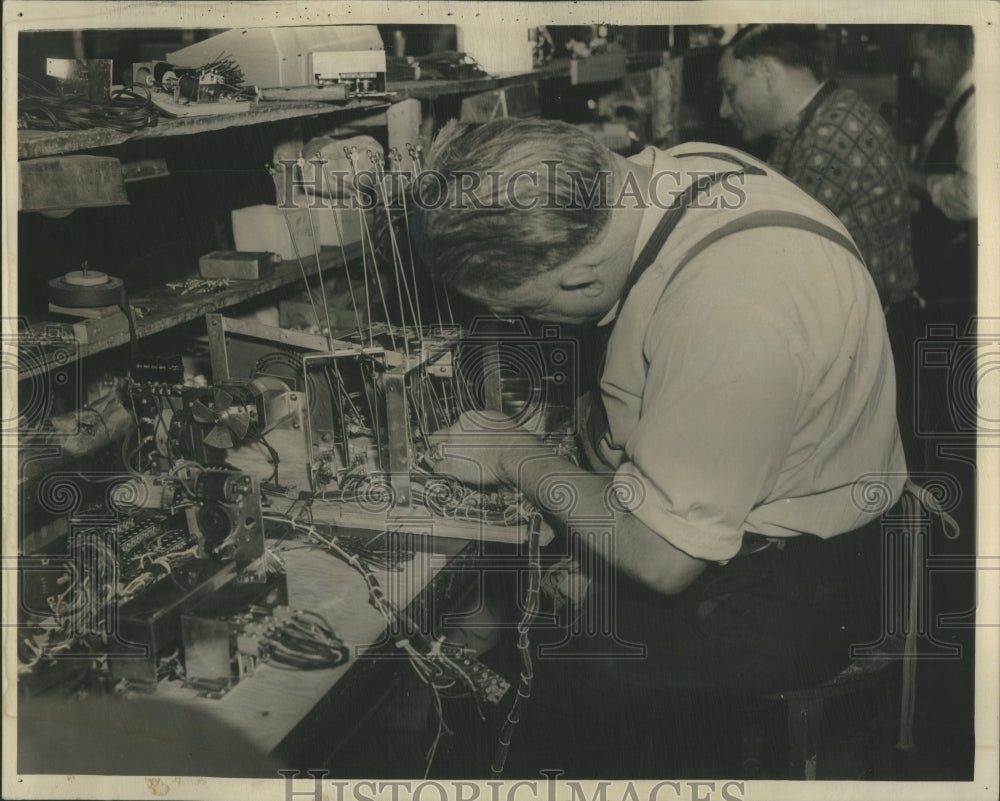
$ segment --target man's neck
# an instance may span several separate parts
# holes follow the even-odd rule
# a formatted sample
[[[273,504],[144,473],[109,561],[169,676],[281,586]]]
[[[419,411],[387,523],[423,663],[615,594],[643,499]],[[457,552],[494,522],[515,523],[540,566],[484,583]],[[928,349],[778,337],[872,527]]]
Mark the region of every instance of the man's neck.
[[[821,84],[809,69],[788,69],[785,73],[780,92],[776,93],[780,101],[775,111],[776,123],[779,130],[793,121],[801,112],[819,89]]]
[[[634,162],[615,154],[612,203],[622,197],[622,207],[612,210],[614,224],[613,235],[619,238],[620,246],[630,251],[635,247],[644,212],[651,204],[649,193],[653,167],[640,163]],[[626,185],[637,188],[641,196],[641,200],[634,198],[629,190],[623,197],[621,193]],[[628,174],[633,175],[634,179],[626,184]]]

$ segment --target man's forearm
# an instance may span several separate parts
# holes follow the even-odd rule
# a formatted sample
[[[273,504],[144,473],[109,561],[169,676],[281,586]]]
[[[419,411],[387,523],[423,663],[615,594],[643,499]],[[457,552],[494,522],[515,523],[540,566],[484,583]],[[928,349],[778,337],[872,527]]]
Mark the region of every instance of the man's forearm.
[[[591,473],[554,454],[521,459],[510,471],[519,490],[538,507],[564,524],[578,536],[584,536],[596,530],[611,528],[612,536],[586,536],[588,547],[594,548],[604,560],[614,564],[625,574],[659,592],[673,594],[682,591],[704,568],[706,563],[677,549],[631,514],[615,507],[611,500],[613,476]],[[574,492],[575,496],[573,505],[557,502],[556,492]]]

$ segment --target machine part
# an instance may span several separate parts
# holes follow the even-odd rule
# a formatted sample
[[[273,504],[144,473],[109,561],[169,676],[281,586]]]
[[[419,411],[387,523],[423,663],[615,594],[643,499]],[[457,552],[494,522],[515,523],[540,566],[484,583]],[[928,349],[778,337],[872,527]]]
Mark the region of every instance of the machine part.
[[[274,608],[288,603],[287,583],[284,573],[271,574],[263,584],[246,584],[233,581],[193,605],[181,618],[181,633],[186,685],[195,688],[204,696],[219,698],[239,681],[252,675],[258,663],[267,659],[269,654],[264,634]]]
[[[191,405],[199,400],[208,403],[212,402],[213,389],[197,387],[184,390],[181,399],[182,407],[174,412],[169,425],[168,444],[169,451],[174,458],[184,458],[202,465],[210,465],[222,463],[225,458],[225,451],[212,447],[203,440],[210,429],[198,423],[191,410]]]
[[[169,391],[179,396],[177,389],[184,384],[184,366],[182,354],[176,353],[149,354],[143,353],[138,355],[129,372],[133,382],[139,385],[140,390],[156,395]]]
[[[203,436],[203,443],[212,448],[224,450],[251,439],[255,439],[298,411],[298,397],[283,381],[271,376],[261,376],[256,378],[243,380],[230,379],[220,382],[212,389],[210,402],[204,395],[191,401],[189,408],[193,420],[198,423],[211,425],[211,429]]]
[[[457,653],[451,657],[459,666],[472,682],[473,687],[472,691],[476,699],[481,702],[496,705],[500,703],[510,687],[510,683],[504,677],[474,658]]]
[[[157,680],[157,657],[181,640],[181,615],[197,601],[233,580],[236,574],[235,564],[220,566],[216,560],[197,559],[171,571],[172,580],[159,582],[132,600],[122,605],[118,611],[116,623],[116,636],[110,643],[108,658],[114,679],[123,679],[133,688],[154,691]]]
[[[235,561],[240,571],[264,554],[264,538],[259,489],[256,479],[251,475],[234,470],[206,468],[198,477],[195,487],[196,503],[186,509],[188,525],[199,546],[199,555],[221,561]]]
[[[360,50],[346,52],[316,51],[311,54],[311,72],[316,86],[340,85],[346,87],[348,94],[355,98],[385,94],[386,60],[384,50]]]
[[[168,469],[170,461],[183,456],[190,458],[189,449],[182,449],[178,440],[175,447],[174,440],[179,438],[175,430],[175,411],[181,412],[183,387],[178,383],[171,383],[176,374],[165,362],[160,370],[154,369],[152,364],[146,362],[148,369],[140,371],[133,367],[133,374],[138,371],[145,375],[158,376],[161,380],[134,380],[127,383],[126,390],[128,396],[125,406],[133,411],[138,431],[134,438],[138,443],[139,451],[136,458],[138,466],[156,471]]]
[[[174,92],[174,101],[179,102],[192,102],[201,103],[218,101],[223,95],[225,91],[225,83],[221,76],[213,72],[199,74],[186,73],[179,76]]]
[[[346,527],[426,533],[441,536],[521,543],[527,534],[519,496],[513,493],[477,493],[419,468],[420,455],[427,447],[427,434],[458,417],[460,394],[453,386],[455,351],[461,340],[451,334],[436,341],[425,337],[421,350],[408,363],[393,367],[372,360],[373,373],[368,380],[376,390],[370,406],[358,402],[352,410],[343,400],[347,388],[334,394],[334,434],[328,443],[316,436],[313,416],[308,416],[307,444],[311,485],[314,492],[325,500],[338,500],[336,505],[323,508],[324,518]],[[357,350],[302,356],[305,375],[333,364],[338,375],[349,380],[352,368],[360,381],[366,377],[357,371],[360,358]],[[545,525],[542,535],[547,543],[553,536],[552,529]],[[324,491],[330,483],[339,487],[335,492]],[[363,418],[360,425],[352,421],[359,412]],[[497,370],[488,374],[498,380]]]
[[[216,470],[206,470],[201,472],[196,481],[195,488],[198,497],[206,501],[213,501],[223,504],[234,504],[253,491],[251,476],[247,474],[234,471]]]
[[[393,339],[404,338],[409,353],[391,349],[374,325],[364,334],[333,340],[251,322],[234,320],[218,315],[208,315],[209,348],[215,377],[244,374],[275,377],[270,364],[280,358],[301,374],[300,411],[305,437],[305,465],[313,493],[324,501],[323,514],[343,525],[364,529],[426,532],[437,535],[515,542],[524,541],[524,516],[518,496],[500,497],[469,491],[452,493],[426,469],[422,459],[431,432],[452,423],[470,399],[476,408],[510,409],[521,418],[536,417],[542,392],[513,381],[526,372],[533,378],[558,380],[566,378],[555,367],[568,357],[565,341],[546,331],[541,345],[524,330],[510,358],[502,348],[494,363],[475,372],[467,364],[496,349],[498,336],[480,331],[464,350],[462,333],[455,327],[435,327],[431,332],[393,326]],[[455,385],[476,374],[478,386],[460,389]],[[284,356],[274,347],[299,348],[305,353]],[[504,394],[501,381],[512,379]],[[464,364],[456,366],[461,353]],[[543,535],[551,539],[550,528]]]

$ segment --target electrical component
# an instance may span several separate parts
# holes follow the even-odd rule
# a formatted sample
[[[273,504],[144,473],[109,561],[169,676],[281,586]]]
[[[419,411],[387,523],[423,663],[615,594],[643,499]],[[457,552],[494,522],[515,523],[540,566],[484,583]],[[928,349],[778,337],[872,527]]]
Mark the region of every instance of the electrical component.
[[[195,503],[186,509],[188,525],[199,546],[199,555],[221,561],[234,560],[239,568],[243,569],[264,555],[264,540],[259,491],[256,478],[240,471],[221,468],[201,468],[190,491]]]
[[[271,574],[265,583],[257,584],[231,582],[188,609],[181,617],[181,636],[185,683],[207,697],[220,697],[241,680],[253,675],[258,663],[270,659],[271,653],[267,633],[273,626],[273,610],[289,601],[284,573]]]
[[[385,94],[386,59],[384,50],[363,50],[340,52],[322,50],[311,53],[311,73],[316,86],[320,87],[333,86],[344,86],[349,96],[356,97],[367,97]]]
[[[150,91],[164,93],[170,96],[174,103],[213,103],[224,99],[237,100],[254,99],[255,91],[252,86],[244,86],[245,80],[242,69],[232,58],[222,55],[212,61],[196,67],[183,67],[159,61],[133,63],[124,76],[125,85],[140,86]]]

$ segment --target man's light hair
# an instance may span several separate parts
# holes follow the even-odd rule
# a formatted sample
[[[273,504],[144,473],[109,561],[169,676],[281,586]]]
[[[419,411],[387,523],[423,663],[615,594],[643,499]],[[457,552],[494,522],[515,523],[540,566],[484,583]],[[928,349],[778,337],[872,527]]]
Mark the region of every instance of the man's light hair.
[[[510,289],[535,276],[564,264],[597,239],[610,219],[610,208],[602,197],[581,198],[580,180],[589,188],[602,171],[609,181],[613,168],[612,153],[587,134],[570,124],[548,120],[495,120],[479,126],[462,125],[454,121],[447,124],[434,140],[425,167],[436,175],[437,187],[427,190],[430,196],[445,188],[447,197],[444,203],[421,204],[416,214],[415,236],[420,253],[436,279],[453,286],[486,289]],[[461,197],[459,186],[476,182],[481,209]],[[511,182],[520,173],[524,179]],[[537,176],[534,183],[525,174]]]

